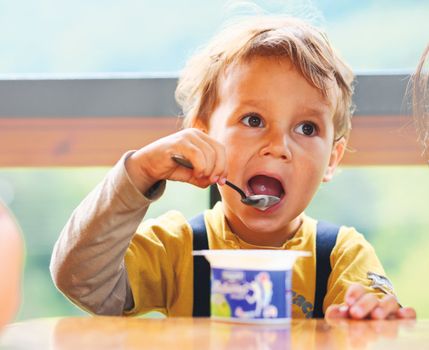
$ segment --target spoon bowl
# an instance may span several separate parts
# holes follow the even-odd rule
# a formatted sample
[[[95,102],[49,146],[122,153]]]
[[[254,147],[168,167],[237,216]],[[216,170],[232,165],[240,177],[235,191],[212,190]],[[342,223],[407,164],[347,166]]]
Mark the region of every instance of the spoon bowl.
[[[269,195],[264,195],[260,194],[247,196],[242,189],[227,180],[225,183],[227,185],[238,192],[241,197],[241,202],[246,205],[251,206],[264,211],[276,204],[280,201],[280,197]],[[174,161],[178,164],[184,167],[189,169],[193,169],[192,163],[184,157],[180,155],[175,154],[170,157]]]
[[[252,195],[244,198],[241,198],[241,201],[245,204],[260,209],[264,211],[268,209],[270,207],[276,204],[280,201],[280,198],[276,196],[268,195]]]

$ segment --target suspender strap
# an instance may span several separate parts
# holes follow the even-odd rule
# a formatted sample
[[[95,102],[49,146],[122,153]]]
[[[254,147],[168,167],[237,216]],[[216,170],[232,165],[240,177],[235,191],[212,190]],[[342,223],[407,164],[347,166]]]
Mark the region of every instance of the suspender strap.
[[[339,226],[324,221],[320,221],[317,223],[316,244],[316,283],[314,305],[313,318],[324,318],[323,307],[323,303],[327,290],[327,284],[329,276],[331,272],[330,256],[333,248],[335,246],[339,230]]]
[[[210,290],[211,286],[210,277],[210,266],[207,260],[202,256],[194,256],[193,259],[194,266],[193,293],[194,296],[193,301],[193,317],[210,317]],[[204,220],[204,214],[202,213],[191,219],[189,222],[193,231],[193,250],[201,250],[208,249],[208,241],[206,228]]]

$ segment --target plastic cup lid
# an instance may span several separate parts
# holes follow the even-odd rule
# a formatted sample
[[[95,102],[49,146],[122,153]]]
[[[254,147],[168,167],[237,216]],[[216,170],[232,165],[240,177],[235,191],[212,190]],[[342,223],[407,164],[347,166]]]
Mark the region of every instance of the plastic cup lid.
[[[205,250],[193,251],[193,256],[204,256],[210,263],[211,267],[228,269],[257,270],[287,270],[291,269],[296,259],[300,257],[307,257],[311,256],[311,253],[306,251],[290,250],[248,250],[240,249],[238,250],[230,249],[224,250]]]

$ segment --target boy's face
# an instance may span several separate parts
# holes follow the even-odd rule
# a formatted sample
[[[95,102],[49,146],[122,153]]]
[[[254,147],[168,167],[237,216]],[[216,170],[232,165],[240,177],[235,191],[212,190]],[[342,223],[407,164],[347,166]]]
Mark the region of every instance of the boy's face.
[[[265,211],[244,205],[235,191],[226,186],[220,187],[227,219],[232,228],[242,239],[254,244],[277,245],[284,241],[299,225],[299,216],[306,208],[322,181],[329,181],[336,166],[342,156],[345,141],[334,143],[333,107],[335,103],[335,93],[331,93],[331,98],[324,97],[320,91],[308,83],[305,79],[294,67],[289,60],[257,56],[245,62],[231,66],[220,79],[218,102],[210,118],[209,134],[217,140],[225,145],[227,157],[228,180],[239,186],[248,194],[268,194],[281,197],[281,202]]]

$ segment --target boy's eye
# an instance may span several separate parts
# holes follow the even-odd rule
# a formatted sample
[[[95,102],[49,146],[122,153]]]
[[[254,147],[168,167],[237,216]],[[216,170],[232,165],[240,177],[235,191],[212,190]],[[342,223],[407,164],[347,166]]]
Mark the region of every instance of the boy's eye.
[[[253,128],[263,127],[264,125],[263,121],[261,117],[255,114],[251,114],[242,118],[241,121],[246,125]]]
[[[314,123],[308,122],[304,122],[300,124],[294,130],[300,134],[308,136],[313,136],[315,135],[317,131],[317,127]]]

